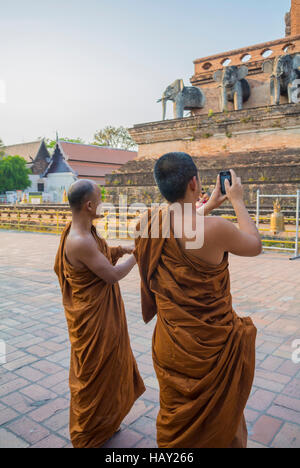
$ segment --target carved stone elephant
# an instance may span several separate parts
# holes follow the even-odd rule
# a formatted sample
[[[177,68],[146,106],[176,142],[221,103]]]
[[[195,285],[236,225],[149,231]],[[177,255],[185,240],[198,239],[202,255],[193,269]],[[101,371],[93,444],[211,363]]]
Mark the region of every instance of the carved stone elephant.
[[[166,105],[168,100],[173,101],[173,110],[174,118],[183,118],[184,110],[200,109],[204,107],[206,99],[204,94],[202,90],[198,88],[193,86],[189,87],[185,87],[182,79],[178,79],[168,86],[164,92],[162,98],[156,102],[162,102],[163,112],[163,116],[162,120],[165,120],[166,114]]]
[[[264,62],[262,66],[263,72],[271,75],[270,82],[270,95],[271,105],[280,105],[280,96],[284,95],[288,97],[288,103],[294,103],[299,102],[299,97],[297,97],[297,91],[300,85],[300,54],[287,54],[275,58],[275,59]]]
[[[243,106],[243,102],[247,101],[249,99],[251,92],[249,84],[245,77],[248,73],[248,67],[244,65],[240,67],[233,66],[224,67],[224,69],[216,71],[213,76],[214,81],[221,83],[221,111],[224,112],[227,108],[228,101],[234,103],[234,110],[242,110]]]

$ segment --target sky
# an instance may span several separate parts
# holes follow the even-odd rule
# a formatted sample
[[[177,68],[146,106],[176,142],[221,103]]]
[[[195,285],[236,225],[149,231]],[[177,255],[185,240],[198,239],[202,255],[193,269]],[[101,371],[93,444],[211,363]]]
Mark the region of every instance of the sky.
[[[194,71],[193,60],[203,57],[280,38],[285,36],[284,14],[290,9],[291,0],[216,0],[209,2],[205,0],[51,0],[0,0],[0,137],[7,145],[36,140],[39,136],[54,139],[57,131],[59,137],[80,138],[92,143],[94,133],[107,125],[131,127],[135,124],[162,120],[161,105],[157,103],[167,85],[181,77],[187,86]],[[171,117],[171,103],[169,103],[167,117]]]

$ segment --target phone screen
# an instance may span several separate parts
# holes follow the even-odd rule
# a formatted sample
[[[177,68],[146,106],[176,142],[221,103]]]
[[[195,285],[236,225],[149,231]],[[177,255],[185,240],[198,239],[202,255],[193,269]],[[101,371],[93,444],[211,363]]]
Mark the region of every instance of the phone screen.
[[[221,192],[224,196],[226,194],[225,185],[225,180],[227,179],[229,182],[231,186],[232,184],[231,174],[230,171],[221,171],[220,174]]]

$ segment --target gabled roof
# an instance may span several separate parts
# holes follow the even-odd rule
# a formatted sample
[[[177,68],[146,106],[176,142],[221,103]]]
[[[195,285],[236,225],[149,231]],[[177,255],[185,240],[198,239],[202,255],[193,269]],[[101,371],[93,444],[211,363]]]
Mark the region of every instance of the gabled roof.
[[[76,176],[77,174],[70,166],[67,162],[63,154],[63,153],[59,144],[56,145],[56,146],[50,162],[46,170],[43,175],[43,177],[45,177],[49,174],[54,173],[66,173],[73,172]]]
[[[36,157],[38,153],[40,148],[44,141],[45,140],[41,139],[33,142],[23,143],[13,145],[5,146],[4,149],[5,155],[9,156],[15,156],[17,155],[24,158],[25,159],[27,163],[32,163],[33,161]]]
[[[89,145],[67,142],[58,140],[50,163],[43,175],[45,178],[48,174],[57,173],[71,172],[79,178],[86,178],[94,180],[103,184],[105,183],[105,175],[109,174],[137,156],[137,152],[117,149],[106,147],[101,147],[94,145]]]
[[[77,143],[72,143],[59,140],[58,142],[62,150],[65,157],[69,161],[76,161],[100,163],[105,163],[121,165],[133,159],[137,156],[137,151],[132,151],[112,148],[94,145],[88,145]]]

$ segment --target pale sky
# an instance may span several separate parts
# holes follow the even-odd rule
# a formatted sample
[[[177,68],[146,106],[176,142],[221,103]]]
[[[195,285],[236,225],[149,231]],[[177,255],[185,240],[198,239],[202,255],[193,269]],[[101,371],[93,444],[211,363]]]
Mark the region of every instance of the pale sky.
[[[0,136],[6,145],[34,140],[38,137],[55,138],[56,130],[60,137],[80,137],[88,142],[92,141],[95,132],[107,125],[131,127],[135,124],[161,120],[161,105],[156,103],[166,86],[178,78],[183,78],[186,86],[194,72],[194,59],[284,37],[285,33],[284,15],[290,8],[290,0],[215,0],[210,2],[199,0],[182,1],[173,0],[0,0]],[[1,103],[3,81],[6,85],[6,103]],[[171,104],[167,115],[171,116]]]

